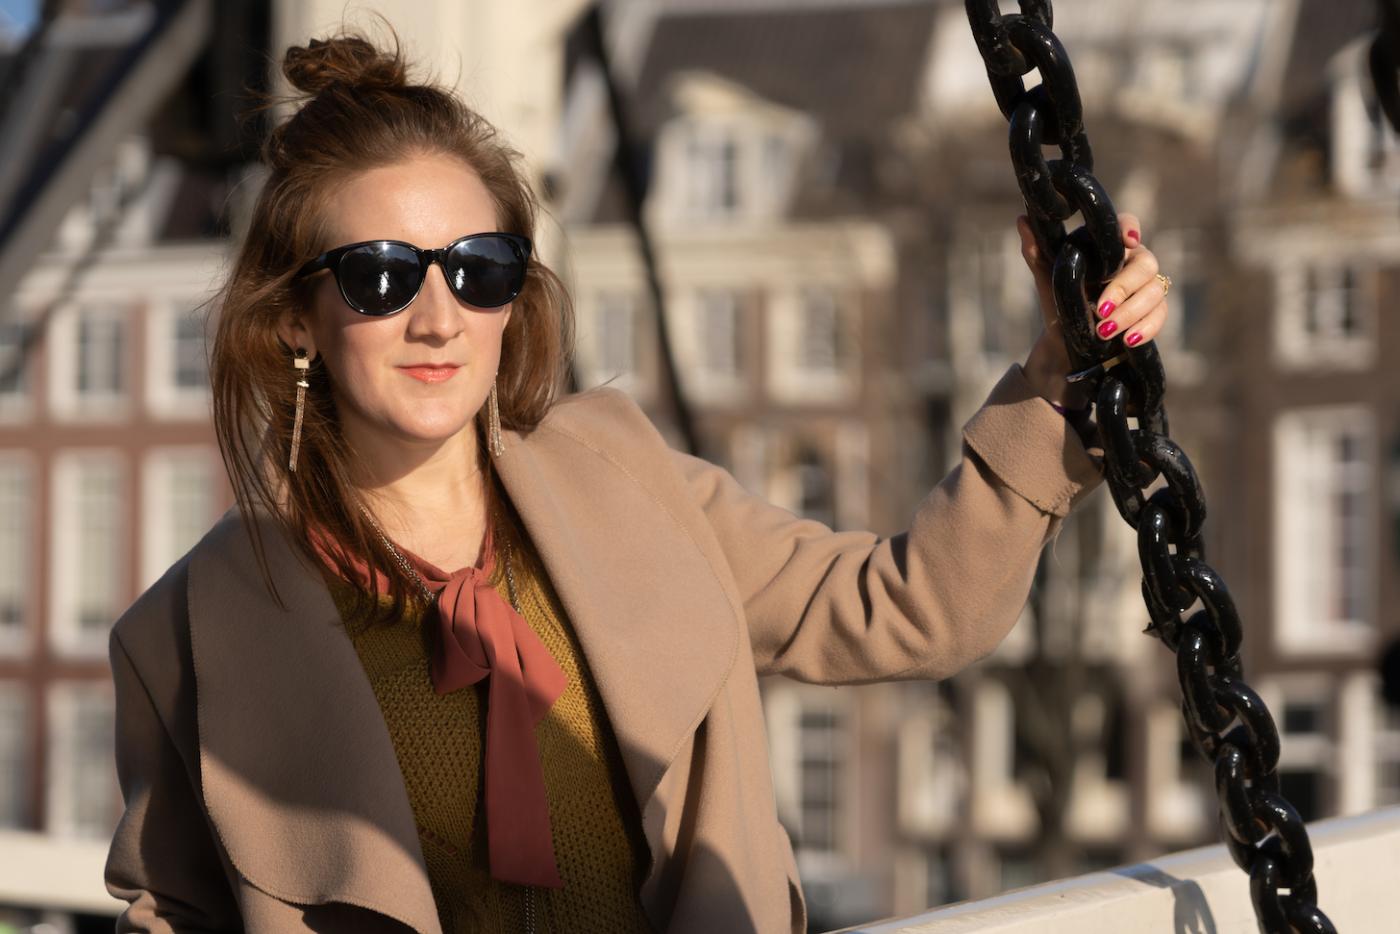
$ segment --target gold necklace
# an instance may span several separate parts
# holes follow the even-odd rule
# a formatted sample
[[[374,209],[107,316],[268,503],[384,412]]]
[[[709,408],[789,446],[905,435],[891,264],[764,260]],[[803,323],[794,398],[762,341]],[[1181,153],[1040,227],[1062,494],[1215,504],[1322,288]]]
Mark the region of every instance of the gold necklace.
[[[399,550],[394,545],[370,513],[368,509],[362,505],[361,512],[376,532],[381,542],[395,560],[402,571],[417,584],[427,605],[431,605],[436,599],[436,595],[431,590],[424,579]],[[517,613],[521,613],[513,570],[511,543],[506,539],[503,550],[503,561],[509,597],[512,606]]]

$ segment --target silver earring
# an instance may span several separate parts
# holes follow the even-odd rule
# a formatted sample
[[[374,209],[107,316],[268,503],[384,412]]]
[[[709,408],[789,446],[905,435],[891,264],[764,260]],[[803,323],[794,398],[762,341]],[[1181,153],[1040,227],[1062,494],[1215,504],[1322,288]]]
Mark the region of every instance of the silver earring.
[[[501,457],[504,452],[501,435],[500,419],[496,381],[494,379],[488,398],[488,440],[491,453],[496,457]]]
[[[307,356],[307,351],[303,348],[297,348],[294,360],[295,373],[299,376],[296,385],[296,404],[289,462],[289,468],[291,472],[296,472],[302,427],[304,418],[305,395],[309,384],[306,377],[310,365]]]

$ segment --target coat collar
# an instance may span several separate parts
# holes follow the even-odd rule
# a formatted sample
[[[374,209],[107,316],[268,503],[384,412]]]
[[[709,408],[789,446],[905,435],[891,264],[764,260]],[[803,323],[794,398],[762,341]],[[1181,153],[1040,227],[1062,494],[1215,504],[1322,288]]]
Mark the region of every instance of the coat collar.
[[[232,509],[192,554],[189,581],[190,630],[197,687],[201,777],[206,807],[235,868],[252,884],[277,898],[297,904],[347,903],[373,909],[425,934],[439,934],[439,923],[399,765],[376,700],[324,582],[267,515],[256,520],[282,607],[266,591],[246,527]],[[665,861],[656,793],[663,776],[707,712],[735,659],[742,630],[737,601],[714,568],[717,557],[622,463],[553,418],[527,437],[505,431],[506,453],[494,461],[499,477],[532,539],[584,653],[617,741],[651,847],[653,878]],[[665,927],[657,906],[646,905],[656,924]]]

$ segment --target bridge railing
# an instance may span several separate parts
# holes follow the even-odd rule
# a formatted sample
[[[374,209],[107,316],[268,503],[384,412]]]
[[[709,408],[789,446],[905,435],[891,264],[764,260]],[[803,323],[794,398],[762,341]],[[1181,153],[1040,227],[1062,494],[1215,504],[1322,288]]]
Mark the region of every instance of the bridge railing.
[[[1054,881],[981,900],[954,904],[911,917],[890,919],[845,929],[846,934],[1076,934],[1157,934],[1254,934],[1258,929],[1250,899],[1248,878],[1232,861],[1222,845],[1171,854],[1145,863]],[[1309,824],[1319,893],[1319,904],[1340,931],[1355,934],[1363,932],[1400,932],[1400,806]]]

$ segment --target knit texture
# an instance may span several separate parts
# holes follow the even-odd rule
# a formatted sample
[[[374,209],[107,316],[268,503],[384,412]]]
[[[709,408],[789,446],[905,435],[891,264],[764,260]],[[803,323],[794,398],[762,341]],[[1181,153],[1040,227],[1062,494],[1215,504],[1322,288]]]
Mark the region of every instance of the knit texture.
[[[565,672],[569,684],[536,728],[549,808],[554,849],[563,889],[532,888],[536,931],[602,932],[651,932],[637,894],[649,860],[640,818],[617,747],[579,644],[528,537],[508,527],[497,530],[499,548],[509,539],[520,612]],[[525,931],[525,888],[490,877],[483,803],[483,747],[488,679],[444,695],[436,694],[430,679],[427,634],[421,614],[410,610],[392,625],[346,625],[381,709],[404,779],[444,934]],[[343,619],[347,619],[351,596],[348,585],[334,581],[331,589]],[[504,561],[498,559],[490,583],[509,600]]]

